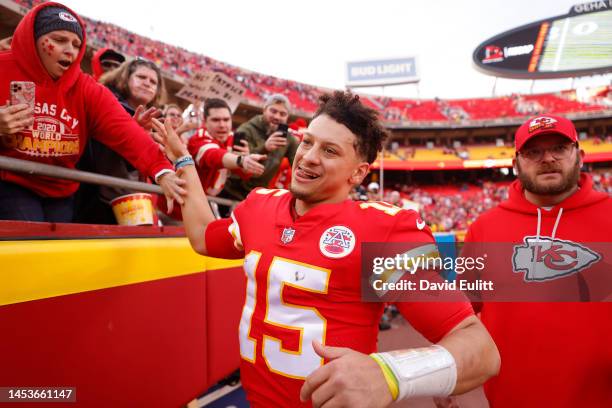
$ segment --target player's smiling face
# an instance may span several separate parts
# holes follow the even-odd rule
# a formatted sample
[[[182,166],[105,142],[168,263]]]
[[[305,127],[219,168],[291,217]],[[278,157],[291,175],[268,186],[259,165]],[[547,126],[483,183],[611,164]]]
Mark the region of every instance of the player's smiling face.
[[[342,202],[346,199],[353,185],[360,183],[368,172],[369,164],[356,152],[357,138],[348,128],[326,115],[320,115],[312,121],[301,143],[298,148],[294,159],[291,186],[290,190],[298,200],[298,213],[300,209],[306,210],[318,204]]]

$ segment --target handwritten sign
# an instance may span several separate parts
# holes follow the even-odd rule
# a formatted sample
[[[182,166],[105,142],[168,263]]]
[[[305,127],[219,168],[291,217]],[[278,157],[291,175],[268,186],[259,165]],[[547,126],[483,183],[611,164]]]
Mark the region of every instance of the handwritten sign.
[[[198,101],[203,102],[209,98],[219,98],[225,100],[233,113],[238,106],[246,90],[236,81],[221,73],[205,72],[198,72],[191,77],[186,84],[176,95],[193,103]]]

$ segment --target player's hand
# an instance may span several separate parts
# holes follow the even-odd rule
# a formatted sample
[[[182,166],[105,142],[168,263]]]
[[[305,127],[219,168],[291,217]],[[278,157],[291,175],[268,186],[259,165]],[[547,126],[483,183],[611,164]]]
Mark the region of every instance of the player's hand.
[[[311,399],[313,407],[332,407],[371,408],[386,407],[392,403],[392,397],[381,368],[372,358],[365,354],[346,348],[324,346],[313,340],[313,347],[316,353],[330,362],[319,368],[308,376],[300,392],[300,399],[305,402]]]
[[[154,107],[145,110],[144,105],[139,105],[136,110],[133,117],[141,127],[148,131],[152,130],[152,119],[157,118],[161,116],[161,111]]]
[[[11,36],[0,40],[0,51],[9,50],[11,49],[11,46],[12,36]]]
[[[271,152],[279,148],[287,145],[287,139],[284,137],[282,132],[277,131],[271,134],[267,139],[264,145],[266,151]]]
[[[435,403],[436,408],[460,408],[460,407],[455,397],[450,396],[448,397],[434,397],[433,399],[434,405]]]
[[[162,189],[167,201],[168,215],[172,212],[175,199],[180,205],[185,204],[182,196],[186,196],[187,192],[182,186],[186,186],[186,181],[178,177],[175,172],[168,172],[161,175],[157,181]]]
[[[32,125],[34,121],[33,110],[26,104],[10,105],[8,101],[4,106],[0,106],[0,135],[9,135],[17,133]]]
[[[241,140],[241,143],[237,145],[233,145],[232,147],[232,151],[240,153],[244,155],[249,155],[250,153],[249,145],[247,140]]]
[[[159,142],[164,146],[164,151],[167,157],[173,162],[178,158],[189,154],[187,148],[183,142],[178,136],[175,130],[174,130],[169,122],[163,124],[158,120],[152,117],[152,124],[153,128],[157,134]]]
[[[252,175],[256,176],[260,176],[264,171],[265,167],[260,162],[266,159],[267,157],[266,155],[256,154],[250,154],[243,157],[243,168],[246,173]]]

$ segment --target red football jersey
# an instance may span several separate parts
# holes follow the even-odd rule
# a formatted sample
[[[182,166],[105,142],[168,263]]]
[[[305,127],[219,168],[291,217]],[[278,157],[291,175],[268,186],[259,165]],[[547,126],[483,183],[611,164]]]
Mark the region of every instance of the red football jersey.
[[[216,196],[220,193],[224,186],[228,175],[229,170],[223,167],[222,159],[231,144],[234,136],[231,136],[223,143],[209,135],[208,131],[203,131],[199,129],[198,133],[189,139],[188,146],[188,151],[194,158],[197,165],[197,169],[203,188],[207,195]]]
[[[229,231],[211,226],[206,235],[208,249],[235,244],[246,253],[244,267],[247,278],[246,299],[240,325],[241,377],[251,406],[284,407],[311,406],[300,402],[299,393],[305,377],[325,363],[312,349],[312,340],[331,346],[348,347],[364,353],[376,352],[378,325],[384,304],[361,301],[361,244],[365,242],[403,242],[434,243],[433,236],[415,212],[400,209],[385,203],[347,201],[337,204],[321,204],[298,218],[293,211],[294,199],[287,190],[256,189],[235,209]],[[473,312],[470,303],[447,303],[405,302],[397,305],[413,326],[434,343]],[[212,256],[222,256],[227,254],[208,253]]]

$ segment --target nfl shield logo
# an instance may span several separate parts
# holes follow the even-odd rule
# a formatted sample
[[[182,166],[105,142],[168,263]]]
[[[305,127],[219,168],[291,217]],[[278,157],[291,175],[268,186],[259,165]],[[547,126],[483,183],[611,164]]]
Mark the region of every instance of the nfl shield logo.
[[[282,234],[281,240],[283,244],[289,244],[293,239],[296,230],[290,227],[285,227]]]

